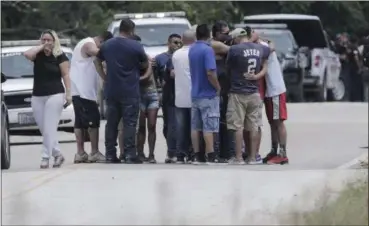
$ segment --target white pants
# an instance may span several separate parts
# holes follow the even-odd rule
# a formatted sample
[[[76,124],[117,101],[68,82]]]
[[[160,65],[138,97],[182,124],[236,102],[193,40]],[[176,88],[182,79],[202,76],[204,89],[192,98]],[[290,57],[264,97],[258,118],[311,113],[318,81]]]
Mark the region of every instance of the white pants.
[[[57,131],[60,118],[63,108],[65,97],[64,93],[57,94],[48,96],[32,96],[31,103],[34,117],[36,122],[43,137],[43,145],[42,150],[41,157],[49,159],[51,155],[54,157],[60,155],[60,150],[57,135]]]

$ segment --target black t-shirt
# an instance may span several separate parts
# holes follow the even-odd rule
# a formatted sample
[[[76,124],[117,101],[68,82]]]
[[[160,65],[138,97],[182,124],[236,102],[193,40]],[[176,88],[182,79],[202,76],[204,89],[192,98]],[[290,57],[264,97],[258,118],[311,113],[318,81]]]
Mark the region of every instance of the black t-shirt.
[[[57,57],[52,56],[47,56],[43,53],[45,52],[41,52],[36,55],[34,62],[34,73],[33,96],[45,96],[52,95],[65,92],[64,87],[62,83],[62,74],[59,65],[64,62],[68,60],[67,56],[63,53]]]

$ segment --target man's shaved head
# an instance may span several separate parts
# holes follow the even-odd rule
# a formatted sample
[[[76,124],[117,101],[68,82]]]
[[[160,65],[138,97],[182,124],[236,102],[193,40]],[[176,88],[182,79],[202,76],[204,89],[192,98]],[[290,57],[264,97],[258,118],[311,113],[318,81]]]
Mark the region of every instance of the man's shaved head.
[[[189,29],[184,32],[182,36],[182,40],[185,45],[187,45],[191,44],[196,41],[196,33],[193,29]]]

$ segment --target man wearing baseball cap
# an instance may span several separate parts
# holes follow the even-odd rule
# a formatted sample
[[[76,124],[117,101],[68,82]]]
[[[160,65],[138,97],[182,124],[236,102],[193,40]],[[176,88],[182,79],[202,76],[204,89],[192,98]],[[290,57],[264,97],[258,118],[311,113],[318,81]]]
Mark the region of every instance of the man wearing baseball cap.
[[[259,93],[259,79],[263,77],[267,70],[266,63],[270,52],[270,48],[251,42],[251,29],[246,30],[241,28],[233,30],[230,34],[236,43],[240,43],[230,47],[226,62],[231,80],[230,84],[229,101],[227,111],[227,125],[228,129],[235,131],[235,142],[236,156],[228,163],[239,164],[243,164],[242,153],[242,142],[250,143],[250,147],[247,161],[250,165],[258,162],[256,158],[258,142],[258,131],[261,127],[262,115],[262,100]],[[250,142],[243,139],[243,130],[250,131]]]

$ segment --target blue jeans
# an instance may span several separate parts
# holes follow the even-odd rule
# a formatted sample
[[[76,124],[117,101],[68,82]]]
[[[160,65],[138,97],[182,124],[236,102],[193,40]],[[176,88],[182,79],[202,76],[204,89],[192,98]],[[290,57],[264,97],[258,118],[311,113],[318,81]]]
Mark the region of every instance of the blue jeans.
[[[116,150],[118,131],[118,125],[121,119],[123,123],[124,147],[124,151],[126,158],[134,158],[137,156],[136,141],[136,136],[137,126],[139,114],[139,108],[140,98],[125,98],[117,100],[109,99],[106,100],[107,106],[107,119],[105,131],[105,138],[106,158],[112,158],[116,157]]]
[[[189,150],[191,146],[191,108],[178,108],[177,106],[175,114],[177,125],[177,140],[176,144],[177,148],[177,157],[181,157],[188,156],[189,154]]]
[[[220,116],[219,101],[220,101],[218,96],[211,98],[192,99],[191,120],[191,130],[201,131],[206,132],[218,133],[219,131],[219,120]]]
[[[177,153],[176,154],[177,149],[176,146],[177,146],[176,142],[177,138],[177,129],[176,114],[175,107],[173,106],[168,106],[164,109],[166,109],[167,125],[167,134],[166,138],[168,150],[168,156],[171,157],[175,157]]]

